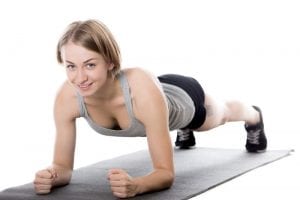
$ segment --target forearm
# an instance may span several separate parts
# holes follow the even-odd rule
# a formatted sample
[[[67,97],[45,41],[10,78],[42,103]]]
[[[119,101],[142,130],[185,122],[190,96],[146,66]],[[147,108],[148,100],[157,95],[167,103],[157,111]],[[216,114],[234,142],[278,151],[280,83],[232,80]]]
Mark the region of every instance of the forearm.
[[[158,169],[145,176],[144,176],[133,178],[133,181],[136,183],[137,187],[137,194],[140,194],[148,192],[161,190],[166,189],[172,186],[174,179],[174,173],[167,170],[159,169]]]

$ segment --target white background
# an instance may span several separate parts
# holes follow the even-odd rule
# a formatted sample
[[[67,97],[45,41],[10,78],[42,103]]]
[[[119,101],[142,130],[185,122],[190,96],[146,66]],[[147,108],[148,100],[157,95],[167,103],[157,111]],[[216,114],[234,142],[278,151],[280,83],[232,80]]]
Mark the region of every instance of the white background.
[[[151,71],[157,75],[164,73],[178,73],[195,76],[207,91],[219,98],[235,98],[261,107],[264,113],[265,123],[270,149],[296,149],[292,156],[251,172],[201,195],[201,199],[245,199],[282,198],[293,199],[300,195],[296,190],[300,176],[296,166],[299,166],[299,115],[299,76],[296,71],[300,63],[300,7],[298,1],[286,0],[227,0],[193,1],[189,0],[173,1],[110,0],[60,1],[61,2],[30,0],[11,0],[0,2],[0,147],[0,190],[32,181],[35,172],[47,166],[51,163],[55,130],[53,119],[52,110],[55,93],[65,77],[63,68],[56,63],[55,50],[57,40],[67,25],[73,21],[94,18],[101,20],[111,29],[120,45],[122,53],[124,67],[139,66]],[[102,136],[91,130],[84,120],[79,120],[75,168],[138,150],[147,148],[145,138],[114,138]],[[211,134],[198,133],[197,138],[197,146],[232,148],[244,148],[245,132],[241,123],[232,123],[211,131]],[[171,133],[174,141],[175,133]]]

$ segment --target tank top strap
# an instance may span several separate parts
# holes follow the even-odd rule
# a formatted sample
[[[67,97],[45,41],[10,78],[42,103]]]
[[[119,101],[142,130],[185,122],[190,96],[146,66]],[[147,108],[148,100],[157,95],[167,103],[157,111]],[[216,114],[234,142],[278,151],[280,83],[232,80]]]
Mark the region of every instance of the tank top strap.
[[[118,76],[124,97],[126,106],[128,112],[131,117],[134,117],[132,105],[130,92],[130,88],[126,77],[123,71],[122,70]]]
[[[84,117],[88,116],[86,108],[83,97],[80,95],[78,91],[76,91],[77,98],[79,106],[79,109],[80,117]]]

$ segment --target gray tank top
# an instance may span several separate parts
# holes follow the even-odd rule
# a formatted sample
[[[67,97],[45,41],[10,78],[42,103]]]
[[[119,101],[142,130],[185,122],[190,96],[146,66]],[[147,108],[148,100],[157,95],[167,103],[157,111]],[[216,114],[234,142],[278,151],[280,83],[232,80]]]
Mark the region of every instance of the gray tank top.
[[[137,119],[135,117],[133,112],[131,98],[129,85],[125,75],[122,71],[118,76],[124,97],[127,110],[130,120],[130,125],[128,128],[119,130],[104,128],[94,122],[90,117],[87,111],[84,101],[83,97],[78,93],[77,94],[79,105],[80,117],[84,117],[87,121],[90,126],[97,132],[101,134],[109,136],[130,137],[142,137],[146,136],[145,128],[143,124]],[[194,104],[192,100],[186,92],[180,88],[176,86],[164,83],[162,83],[162,87],[167,99],[168,106],[169,112],[169,129],[172,130],[178,129],[187,126],[193,118],[195,110]]]

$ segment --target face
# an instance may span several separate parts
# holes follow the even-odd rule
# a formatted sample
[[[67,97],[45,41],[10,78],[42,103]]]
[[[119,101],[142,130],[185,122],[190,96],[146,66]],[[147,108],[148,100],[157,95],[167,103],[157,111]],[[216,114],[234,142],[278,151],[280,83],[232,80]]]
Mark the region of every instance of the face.
[[[113,68],[113,64],[108,63],[104,60],[103,56],[93,51],[91,51],[81,46],[75,44],[71,42],[69,42],[61,48],[61,52],[63,63],[66,69],[67,76],[69,81],[78,91],[82,96],[89,96],[94,95],[100,90],[104,87],[107,82],[108,78],[108,71]]]

